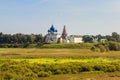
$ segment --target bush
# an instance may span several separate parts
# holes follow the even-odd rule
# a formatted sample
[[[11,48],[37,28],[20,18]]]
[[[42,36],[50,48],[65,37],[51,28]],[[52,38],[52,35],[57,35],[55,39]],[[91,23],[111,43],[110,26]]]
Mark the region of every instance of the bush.
[[[38,76],[32,72],[31,73],[30,71],[26,73],[25,76],[26,77],[30,77],[34,78]]]
[[[8,72],[4,75],[4,80],[9,80],[13,79],[14,76],[12,76],[14,75]]]
[[[58,70],[55,70],[54,74],[62,74],[62,71],[60,69],[56,69]]]
[[[92,48],[91,46],[91,51],[96,52],[96,47],[94,45]]]
[[[38,48],[43,46],[45,44],[43,43],[37,43],[36,47],[38,47]]]
[[[49,74],[51,73],[42,71],[38,73],[38,77],[49,77],[51,75]]]
[[[98,52],[108,52],[109,50],[109,45],[108,47],[109,43],[97,43],[99,44],[95,44],[92,48],[91,46],[91,51]]]
[[[99,45],[100,52],[106,52],[106,48],[102,45]]]
[[[86,63],[87,64],[82,64],[80,68],[79,67],[80,72],[92,71],[92,66],[91,65]]]
[[[108,46],[110,50],[117,51],[119,51],[120,49],[120,44],[116,42],[111,42],[113,41],[109,42],[109,46]]]
[[[1,67],[1,71],[8,71],[9,69],[9,64],[7,62],[5,65],[4,63]]]

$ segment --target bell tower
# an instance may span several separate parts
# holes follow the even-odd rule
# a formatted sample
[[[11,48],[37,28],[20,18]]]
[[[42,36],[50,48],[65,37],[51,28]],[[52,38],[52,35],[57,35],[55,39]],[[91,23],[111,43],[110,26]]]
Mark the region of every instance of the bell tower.
[[[62,33],[62,37],[61,35],[62,39],[66,39],[67,36],[66,27],[64,24],[63,32]]]

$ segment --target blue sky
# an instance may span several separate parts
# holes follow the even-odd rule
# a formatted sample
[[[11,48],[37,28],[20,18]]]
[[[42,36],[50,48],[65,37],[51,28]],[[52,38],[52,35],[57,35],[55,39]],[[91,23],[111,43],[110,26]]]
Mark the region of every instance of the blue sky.
[[[120,33],[119,31],[120,27],[120,0],[0,0],[0,32],[7,33],[12,33],[10,34],[19,33],[31,34],[29,33],[41,34],[39,33],[46,34],[47,32],[47,31],[52,24],[57,28],[59,33],[61,33],[64,25],[66,25],[67,31],[69,35],[73,34],[82,35],[86,34],[95,35],[100,34],[105,35],[113,33],[111,32],[116,32]]]

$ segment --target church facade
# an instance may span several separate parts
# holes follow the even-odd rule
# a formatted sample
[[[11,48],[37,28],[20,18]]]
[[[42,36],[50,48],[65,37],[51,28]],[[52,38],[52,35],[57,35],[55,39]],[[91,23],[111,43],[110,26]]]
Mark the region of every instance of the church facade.
[[[58,30],[52,25],[48,31],[48,35],[47,33],[45,37],[45,42],[48,43],[82,43],[83,41],[82,42],[82,37],[68,36],[66,30],[66,26],[64,26],[63,31],[61,35],[59,33],[58,35]]]

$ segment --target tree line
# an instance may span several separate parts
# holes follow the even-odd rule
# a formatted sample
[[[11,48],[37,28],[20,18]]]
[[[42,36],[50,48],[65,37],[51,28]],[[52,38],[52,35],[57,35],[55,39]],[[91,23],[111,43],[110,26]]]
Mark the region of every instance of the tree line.
[[[16,44],[14,43],[20,44],[24,44],[29,43],[29,44],[44,43],[45,41],[45,36],[44,36],[41,34],[26,34],[18,33],[11,35],[13,34],[3,34],[1,31],[0,34],[0,44]],[[83,42],[93,42],[98,41],[99,43],[101,39],[106,39],[108,41],[113,41],[120,42],[120,34],[116,33],[118,32],[114,32],[110,35],[103,36],[99,34],[100,35],[83,35]]]
[[[120,34],[119,34],[116,32],[112,32],[112,34],[111,35],[107,35],[103,36],[99,34],[100,35],[84,35],[83,37],[83,41],[86,42],[101,42],[101,40],[105,39],[103,40],[107,39],[105,40],[110,41],[120,42]]]
[[[44,46],[43,45],[45,45],[45,36],[44,36],[41,34],[24,34],[20,33],[12,34],[3,34],[1,31],[0,34],[0,47],[3,48],[26,48],[41,47],[41,48],[43,47],[41,46],[45,47],[47,46]],[[114,32],[110,35],[103,36],[101,35],[95,35],[97,36],[93,35],[84,35],[83,37],[83,41],[84,43],[82,45],[84,45],[86,43],[98,43],[105,42],[103,41],[107,42],[113,41],[112,46],[112,48],[115,48],[115,50],[120,50],[120,44],[119,46],[120,39],[120,35],[116,32]],[[101,50],[102,49],[102,51],[104,51],[103,49],[102,48],[104,48],[105,47],[108,49],[109,48],[111,51],[111,46],[109,45],[109,46],[107,45],[107,48],[106,46],[102,45],[103,47],[101,48],[101,47],[101,43],[100,46],[95,46],[97,45],[93,46],[96,47],[91,49],[95,51],[96,51],[97,48],[97,52],[99,47]],[[69,46],[67,44],[67,47],[74,47],[79,48],[78,46],[82,46],[81,45],[81,44],[73,44],[74,46],[69,45]],[[48,48],[51,47],[50,48],[54,46],[48,46],[46,47]],[[63,44],[62,47],[65,46],[66,46],[66,44]],[[57,46],[57,48],[61,48],[61,46]],[[108,44],[110,44],[108,43],[106,43]],[[107,51],[109,50],[107,50],[105,50]],[[115,42],[117,43],[114,43]]]
[[[0,44],[26,44],[26,43],[30,44],[43,43],[44,41],[44,36],[43,38],[42,34],[25,34],[19,33],[11,35],[13,34],[3,34],[1,31],[0,36]]]

